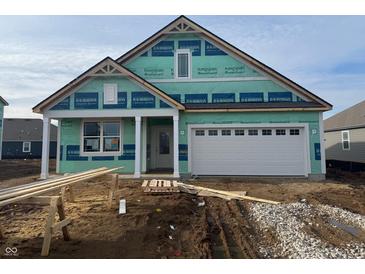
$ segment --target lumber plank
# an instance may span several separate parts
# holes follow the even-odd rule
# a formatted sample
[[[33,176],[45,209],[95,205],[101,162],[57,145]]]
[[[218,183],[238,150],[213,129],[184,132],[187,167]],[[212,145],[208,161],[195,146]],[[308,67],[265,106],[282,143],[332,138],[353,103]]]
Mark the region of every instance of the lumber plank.
[[[44,234],[44,238],[42,246],[41,256],[48,256],[51,242],[52,232],[52,228],[54,221],[56,213],[57,207],[57,205],[59,197],[55,198],[54,196],[51,200],[50,204],[49,213],[46,222]]]
[[[60,223],[61,223],[66,220],[66,218],[64,208],[64,204],[62,199],[60,197],[57,202],[57,210],[59,215]],[[61,226],[62,231],[63,235],[65,241],[69,241],[70,240],[70,236],[68,230],[69,229],[65,226]],[[53,229],[53,225],[52,228]],[[53,232],[53,230],[51,231]]]
[[[120,169],[119,166],[118,168],[114,168],[105,170],[106,171],[101,171],[97,173],[83,176],[84,177],[74,179],[68,182],[63,183],[55,186],[49,187],[45,189],[38,190],[22,195],[8,199],[0,201],[0,207],[9,204],[26,199],[32,197],[41,195],[45,193],[59,189],[62,187],[78,182],[84,181],[90,179],[109,173],[114,171]]]
[[[0,196],[4,195],[8,193],[15,192],[15,191],[27,189],[43,185],[47,185],[47,184],[63,180],[69,178],[69,179],[88,174],[94,172],[108,169],[106,167],[102,167],[102,168],[95,169],[70,175],[57,177],[57,178],[47,180],[43,180],[31,183],[13,187],[2,189],[0,191]]]
[[[142,185],[143,189],[145,187],[147,187],[149,181],[148,180],[144,180]]]
[[[63,220],[59,222],[58,222],[52,226],[52,233],[54,233],[64,229],[67,225],[71,224],[71,219],[68,218]],[[68,239],[69,241],[69,238]]]
[[[0,200],[4,200],[9,198],[18,196],[24,194],[29,193],[35,190],[48,188],[48,187],[56,185],[61,184],[68,181],[90,175],[91,174],[95,174],[99,172],[104,171],[103,170],[95,172],[90,172],[87,174],[79,175],[75,177],[74,175],[72,178],[67,177],[60,179],[56,181],[52,181],[47,183],[48,184],[43,184],[39,186],[36,186],[25,189],[22,189],[3,194],[0,194]]]
[[[227,196],[231,198],[232,199],[238,199],[254,201],[258,202],[262,202],[272,204],[280,204],[280,202],[260,198],[252,197],[244,195],[235,194],[228,191],[225,191],[208,188],[203,187],[199,186],[183,184],[184,183],[178,183],[179,187],[181,187],[181,191],[187,192],[191,194],[194,194],[194,189],[196,192],[195,194],[199,194],[199,191],[206,191],[210,192]]]

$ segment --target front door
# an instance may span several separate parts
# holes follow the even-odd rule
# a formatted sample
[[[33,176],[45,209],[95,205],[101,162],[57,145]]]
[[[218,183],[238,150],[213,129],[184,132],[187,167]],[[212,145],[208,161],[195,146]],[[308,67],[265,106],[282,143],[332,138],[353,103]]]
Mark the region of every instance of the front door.
[[[151,134],[151,169],[173,169],[173,130],[172,126],[151,126]]]

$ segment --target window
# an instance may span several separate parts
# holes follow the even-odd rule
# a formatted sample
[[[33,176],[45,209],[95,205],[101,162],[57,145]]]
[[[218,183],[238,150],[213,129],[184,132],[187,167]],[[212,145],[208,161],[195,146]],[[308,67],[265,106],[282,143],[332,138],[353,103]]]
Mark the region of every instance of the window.
[[[117,84],[104,84],[104,104],[117,104],[118,102]]]
[[[196,130],[195,132],[195,136],[204,136],[205,135],[205,131],[203,130]]]
[[[349,131],[343,131],[341,132],[342,136],[342,149],[345,150],[350,150],[350,135]]]
[[[159,139],[159,153],[162,154],[169,154],[170,152],[170,137],[168,133],[166,132],[160,132]]]
[[[248,131],[248,135],[253,136],[258,135],[258,130],[256,129],[249,129]]]
[[[208,130],[208,135],[211,136],[217,136],[218,134],[218,130]]]
[[[286,130],[284,129],[276,129],[276,135],[286,135]]]
[[[299,129],[290,129],[290,135],[300,135],[300,133]]]
[[[23,142],[23,145],[22,152],[27,153],[27,152],[31,152],[31,142]]]
[[[177,51],[176,49],[175,60],[175,78],[180,79],[189,79],[191,75],[191,53],[189,49],[178,49]]]
[[[272,135],[272,130],[270,129],[263,129],[262,131],[262,135],[266,136],[271,135]]]
[[[88,121],[83,123],[82,134],[82,152],[86,154],[97,155],[99,154],[104,155],[113,155],[120,154],[121,150],[121,121]]]
[[[242,129],[236,129],[235,131],[235,135],[238,136],[243,136],[244,134],[244,130]]]
[[[231,136],[231,130],[222,130],[221,132],[222,136]]]

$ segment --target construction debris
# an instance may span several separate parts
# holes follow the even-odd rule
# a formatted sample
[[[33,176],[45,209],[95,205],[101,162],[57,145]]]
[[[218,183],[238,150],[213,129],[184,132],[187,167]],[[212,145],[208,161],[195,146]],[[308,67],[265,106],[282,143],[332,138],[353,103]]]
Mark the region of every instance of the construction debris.
[[[70,200],[74,201],[74,197],[71,186],[73,184],[97,177],[114,171],[121,168],[115,168],[109,169],[104,167],[96,169],[78,173],[71,175],[63,176],[47,180],[44,180],[28,184],[4,189],[0,190],[0,207],[15,203],[20,204],[26,204],[49,205],[49,214],[47,219],[44,233],[44,237],[41,255],[44,256],[48,256],[52,237],[57,231],[62,231],[65,241],[69,240],[70,238],[67,227],[71,222],[71,219],[66,218],[64,210],[65,193],[68,191],[70,195]],[[57,191],[61,191],[61,195],[57,196],[39,196],[47,193]],[[59,222],[55,221],[57,211],[59,216]],[[1,226],[0,229],[0,238],[5,236],[1,232]],[[15,204],[13,208],[17,208]]]
[[[229,191],[225,191],[208,188],[192,185],[185,184],[180,182],[179,181],[178,186],[181,192],[183,192],[200,196],[218,197],[224,199],[229,200],[233,199],[240,200],[247,200],[260,202],[272,204],[279,204],[279,202],[270,200],[253,197],[248,196],[244,195],[247,193]]]
[[[119,214],[125,214],[126,212],[126,201],[125,199],[121,199],[119,203]]]
[[[142,187],[144,191],[144,192],[151,193],[169,193],[180,192],[177,181],[163,180],[151,179],[153,180],[144,180]]]

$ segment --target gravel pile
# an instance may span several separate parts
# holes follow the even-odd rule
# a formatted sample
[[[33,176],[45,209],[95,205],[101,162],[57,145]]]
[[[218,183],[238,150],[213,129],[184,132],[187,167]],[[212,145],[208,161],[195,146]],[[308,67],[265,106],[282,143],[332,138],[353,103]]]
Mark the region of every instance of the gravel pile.
[[[303,229],[305,225],[316,226],[319,224],[311,223],[312,218],[320,216],[324,218],[324,222],[329,217],[339,221],[346,221],[347,223],[356,224],[360,227],[364,228],[365,220],[364,216],[352,213],[345,210],[324,205],[315,206],[305,203],[298,203],[274,205],[259,203],[252,203],[249,212],[251,218],[258,223],[262,232],[270,230],[275,232],[278,241],[276,246],[261,246],[262,255],[266,257],[275,257],[296,258],[300,259],[309,258],[365,258],[365,243],[355,242],[346,243],[346,247],[336,247],[327,242],[307,233]]]

